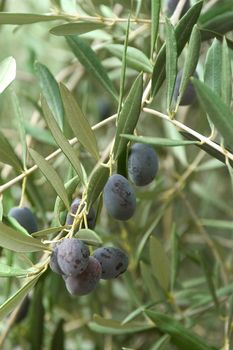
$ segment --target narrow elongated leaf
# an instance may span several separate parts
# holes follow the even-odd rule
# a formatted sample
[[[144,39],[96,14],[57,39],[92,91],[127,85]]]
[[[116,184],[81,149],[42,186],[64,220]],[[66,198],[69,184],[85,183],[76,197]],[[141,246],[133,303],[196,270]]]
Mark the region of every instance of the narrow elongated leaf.
[[[114,159],[117,159],[120,154],[126,146],[128,141],[120,136],[122,134],[129,134],[133,133],[137,123],[140,114],[141,108],[141,104],[143,85],[143,77],[141,73],[135,81],[126,99],[119,115],[116,133],[114,145],[113,149]]]
[[[71,202],[72,197],[77,187],[80,182],[79,177],[77,176],[75,176],[66,183],[65,182],[65,186],[66,192],[70,202]],[[61,200],[59,196],[56,199],[54,207],[55,208],[54,211],[55,213],[63,211],[66,209],[64,204],[62,200]]]
[[[64,324],[64,320],[62,319],[60,319],[56,327],[52,338],[50,350],[65,350],[65,339]]]
[[[18,267],[14,266],[10,266],[5,264],[0,263],[0,277],[27,277],[29,273],[36,273],[36,270],[32,268],[33,269],[22,269]]]
[[[76,237],[81,240],[85,242],[86,244],[96,246],[98,247],[102,245],[103,243],[101,239],[95,231],[88,229],[82,229],[78,231],[75,236]]]
[[[128,67],[135,69],[140,72],[142,71],[150,73],[152,73],[153,68],[151,63],[150,61],[144,53],[138,49],[133,47],[127,46],[126,62]],[[124,51],[124,45],[118,44],[107,44],[106,49],[112,53],[112,54],[122,60],[122,56]]]
[[[166,138],[151,137],[143,136],[137,136],[125,134],[121,134],[120,136],[129,140],[136,142],[154,145],[164,147],[171,147],[182,146],[191,145],[196,143],[195,141],[175,140],[170,139]]]
[[[9,57],[0,62],[0,93],[2,93],[10,84],[15,78],[16,76],[16,62],[14,58],[13,57]],[[1,18],[1,14],[0,12],[0,16]]]
[[[22,25],[26,24],[30,24],[40,22],[44,22],[57,20],[62,19],[66,19],[66,17],[61,15],[47,15],[28,13],[19,13],[1,12],[0,15],[0,24]]]
[[[157,38],[159,25],[159,19],[161,4],[161,0],[151,0],[151,48],[150,57],[153,58],[153,53],[154,51]]]
[[[55,170],[49,163],[49,162],[44,159],[39,153],[34,150],[30,149],[30,154],[33,159],[50,184],[54,189],[57,194],[62,200],[67,208],[68,210],[69,208],[69,201],[63,183],[61,179]]]
[[[42,108],[44,113],[44,117],[49,128],[57,144],[61,149],[79,176],[81,182],[84,182],[83,177],[83,172],[81,166],[81,165],[75,151],[69,143],[56,122],[49,108],[47,103],[43,97],[42,99]]]
[[[171,237],[171,266],[170,271],[171,269],[170,278],[170,282],[171,290],[173,290],[175,286],[177,276],[178,272],[179,262],[179,241],[178,243],[179,238],[176,232],[175,224],[172,228]]]
[[[30,350],[41,350],[43,349],[44,327],[46,323],[44,322],[45,311],[43,303],[43,279],[42,281],[40,280],[36,286],[33,295],[30,308],[29,330],[30,346]],[[36,328],[35,326],[36,323]]]
[[[1,320],[11,312],[24,298],[34,286],[36,284],[42,273],[39,274],[27,280],[23,286],[13,295],[0,306],[0,318]]]
[[[101,165],[95,169],[92,173],[89,180],[87,190],[87,210],[89,210],[92,205],[96,200],[99,196],[103,189],[108,179],[110,171],[111,170],[107,167]]]
[[[43,95],[44,96],[53,115],[60,128],[63,129],[64,113],[64,111],[60,93],[59,87],[57,82],[50,71],[45,65],[41,64],[38,62],[36,62],[35,65],[36,72],[39,78],[39,80]]]
[[[26,122],[25,124],[24,122],[25,129],[27,134],[31,135],[34,139],[40,142],[50,145],[55,146],[57,145],[53,138],[51,134],[47,129],[43,129],[39,127],[31,125],[30,124]]]
[[[60,36],[69,35],[78,35],[86,33],[94,30],[101,29],[105,26],[105,25],[101,23],[87,22],[74,22],[70,23],[64,24],[51,28],[53,29],[50,29],[50,33]]]
[[[202,219],[201,221],[203,226],[218,228],[230,230],[233,230],[233,223],[232,221],[222,220],[206,219]]]
[[[172,318],[164,314],[157,312],[146,310],[145,313],[153,322],[155,322],[156,326],[161,332],[169,334],[171,337],[171,342],[175,344],[180,350],[188,350],[186,349],[195,350],[216,350],[216,348],[209,345],[201,338],[191,331]]]
[[[141,275],[143,280],[143,284],[149,292],[150,298],[153,302],[157,302],[162,299],[161,298],[161,297],[156,284],[155,281],[155,280],[148,265],[141,261],[140,263],[140,267]]]
[[[4,135],[3,135],[0,130],[0,162],[2,162],[6,164],[11,165],[14,169],[18,171],[22,171],[22,165],[20,161],[14,151],[12,147]]]
[[[229,53],[229,51],[227,43],[226,38],[224,37],[222,45],[222,66],[221,83],[222,81],[221,88],[221,95],[224,102],[230,107],[232,95],[232,76],[231,61]]]
[[[91,330],[99,333],[108,334],[118,335],[136,333],[154,328],[155,326],[149,324],[136,322],[132,322],[124,325],[121,325],[121,323],[117,321],[105,319],[97,315],[94,315],[94,320],[88,324],[88,325]]]
[[[179,21],[175,28],[175,33],[177,44],[177,51],[178,57],[189,39],[193,27],[196,23],[200,14],[201,9],[204,1],[198,1]],[[164,44],[160,50],[157,56],[153,71],[152,78],[152,96],[154,97],[158,91],[162,84],[166,76],[165,68],[166,62],[166,44]]]
[[[0,223],[0,246],[13,251],[18,252],[31,252],[45,250],[49,250],[49,249],[48,245],[44,244],[32,237],[28,235],[26,235],[11,228],[1,222]]]
[[[150,260],[151,268],[152,272],[157,279],[163,289],[166,291],[168,290],[170,274],[170,263],[167,254],[166,254],[162,245],[154,236],[151,236],[150,239],[149,251],[150,253]]]
[[[149,303],[139,306],[138,308],[134,310],[128,315],[127,315],[121,323],[123,325],[131,321],[141,314],[144,310],[149,308],[156,304],[155,302],[149,302]]]
[[[36,238],[37,238],[41,237],[39,238],[45,237],[51,234],[54,234],[60,232],[64,229],[68,227],[67,225],[63,225],[65,226],[50,227],[33,233],[30,235]]]
[[[73,52],[80,62],[87,70],[91,74],[95,77],[104,88],[117,100],[117,94],[113,85],[99,59],[95,52],[92,50],[88,43],[84,39],[74,36],[66,36],[66,39],[69,45]]]
[[[221,43],[216,39],[215,38],[212,44],[207,53],[206,62],[205,61],[204,80],[205,84],[209,86],[212,91],[213,91],[220,96],[221,96],[221,89],[222,81],[221,83],[222,69],[222,50]]]
[[[71,128],[79,141],[98,161],[99,155],[98,148],[96,139],[93,131],[87,119],[84,115],[76,100],[64,84],[60,84],[61,93],[67,118]]]
[[[202,82],[196,79],[193,79],[193,83],[199,100],[203,108],[208,114],[208,115],[218,130],[221,134],[226,144],[233,147],[233,116],[228,106],[221,100],[219,96],[215,93],[206,85]]]
[[[170,343],[170,337],[171,339],[170,335],[166,334],[160,338],[152,348],[151,350],[168,350],[168,346]]]
[[[178,106],[188,85],[190,76],[194,73],[199,58],[199,54],[201,43],[201,39],[200,32],[197,27],[197,25],[196,24],[193,28],[190,39],[188,49],[187,55],[185,60],[183,72],[179,90],[179,95],[177,103]]]
[[[167,88],[167,109],[170,113],[171,108],[171,104],[174,87],[175,86],[177,67],[177,46],[175,32],[173,27],[169,19],[167,18],[165,19],[166,37],[166,66]]]
[[[10,92],[10,99],[11,107],[13,111],[14,116],[16,120],[17,130],[19,131],[20,141],[22,149],[22,160],[24,169],[26,168],[27,148],[26,139],[26,135],[24,125],[24,116],[21,108],[19,102],[18,98],[16,94],[12,89]]]
[[[214,36],[212,32],[215,32],[219,34],[224,34],[232,30],[233,30],[233,11],[227,11],[223,13],[212,18],[208,21],[206,21],[202,26],[201,24],[201,29],[202,29],[206,30],[202,32],[202,40],[207,40]]]
[[[165,121],[164,122],[164,128],[165,134],[169,139],[174,140],[174,139],[177,140],[183,141],[183,138],[177,129],[174,125]],[[172,152],[176,158],[182,165],[186,167],[188,163],[187,160],[185,145],[184,146],[172,148]]]

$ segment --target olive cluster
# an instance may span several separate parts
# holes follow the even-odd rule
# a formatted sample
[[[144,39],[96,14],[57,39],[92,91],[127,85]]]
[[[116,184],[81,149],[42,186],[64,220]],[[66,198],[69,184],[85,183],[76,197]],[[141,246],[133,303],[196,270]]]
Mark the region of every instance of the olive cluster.
[[[136,198],[134,190],[127,179],[119,174],[115,174],[110,176],[104,188],[103,195],[103,200],[106,208],[109,215],[118,220],[127,220],[132,217],[136,209]],[[158,171],[159,166],[157,154],[151,146],[139,143],[135,143],[131,148],[128,159],[128,175],[131,182],[137,186],[145,186],[152,182]]]
[[[76,238],[64,238],[62,241],[57,243],[54,247],[51,255],[50,264],[51,270],[63,276],[67,290],[70,294],[79,296],[88,294],[95,289],[100,279],[111,279],[117,277],[127,269],[128,265],[128,259],[125,253],[120,248],[106,247],[99,248],[94,251],[93,256],[90,256],[90,252],[88,246],[86,245],[80,240]]]

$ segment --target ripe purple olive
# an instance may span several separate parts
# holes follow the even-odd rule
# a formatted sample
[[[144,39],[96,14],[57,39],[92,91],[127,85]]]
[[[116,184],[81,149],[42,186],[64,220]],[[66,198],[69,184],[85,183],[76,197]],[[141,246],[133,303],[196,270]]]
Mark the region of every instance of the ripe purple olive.
[[[14,218],[20,225],[26,229],[28,233],[32,233],[38,231],[38,228],[35,216],[34,215],[29,208],[25,207],[15,207],[11,208],[8,214],[8,216],[10,216]]]
[[[93,257],[89,257],[89,260],[88,265],[84,272],[76,277],[70,276],[69,276],[63,280],[65,280],[66,287],[69,293],[73,295],[79,295],[79,296],[88,294],[95,289],[100,279],[101,275],[101,266],[98,260]]]
[[[94,208],[91,207],[88,214],[87,215],[87,224],[89,229],[94,229],[95,226],[96,216]],[[81,202],[81,200],[80,198],[76,198],[72,203],[70,208],[71,214],[75,215],[77,212]],[[74,216],[73,216],[69,214],[68,213],[66,221],[66,225],[72,225],[74,220]],[[84,226],[83,224],[82,227]]]
[[[128,258],[126,254],[121,249],[112,247],[102,247],[95,250],[93,256],[100,262],[102,270],[101,279],[112,279],[118,277],[118,276],[126,271],[128,266]]]
[[[136,199],[135,194],[133,189],[126,178],[119,174],[115,174],[110,176],[104,188],[103,195],[103,201],[109,215],[118,220],[126,220],[130,219],[133,215],[135,211],[136,207]]]
[[[88,247],[80,240],[76,238],[64,238],[61,242],[57,247],[57,261],[58,265],[62,272],[64,274],[68,276],[76,276],[82,273],[87,267],[89,259],[90,252]]]

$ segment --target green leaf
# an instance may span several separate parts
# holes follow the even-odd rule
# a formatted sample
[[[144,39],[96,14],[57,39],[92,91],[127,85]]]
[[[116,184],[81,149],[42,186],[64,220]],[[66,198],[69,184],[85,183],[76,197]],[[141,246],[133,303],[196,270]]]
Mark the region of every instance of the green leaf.
[[[64,320],[62,319],[60,319],[56,326],[55,331],[54,331],[51,343],[50,350],[65,350],[65,339],[64,324]]]
[[[166,254],[162,244],[153,236],[151,236],[150,239],[149,251],[150,253],[150,259],[151,269],[153,274],[157,279],[162,288],[166,291],[167,291],[169,286],[170,270],[170,263],[167,254]]]
[[[16,62],[14,58],[13,57],[9,57],[0,62],[0,94],[8,87],[15,78],[16,76]],[[1,17],[1,12],[0,14],[0,19]]]
[[[104,27],[105,27],[105,25],[101,23],[87,22],[73,22],[71,23],[70,23],[59,25],[50,29],[50,33],[56,35],[60,36],[71,35],[78,35],[86,33],[94,30],[101,29]]]
[[[222,47],[222,66],[221,83],[222,81],[221,87],[222,87],[221,91],[221,95],[224,102],[230,107],[232,95],[232,76],[231,61],[228,47],[227,42],[225,37],[224,36]]]
[[[175,290],[174,289],[176,282],[178,272],[179,262],[179,237],[176,231],[175,225],[173,225],[171,233],[171,264],[170,271],[171,269],[170,278],[170,282],[171,290]]]
[[[136,70],[140,72],[143,71],[148,73],[152,73],[153,68],[151,63],[150,61],[144,53],[138,49],[133,47],[127,46],[126,60],[127,66]],[[122,59],[123,54],[124,50],[124,45],[118,44],[108,44],[107,46],[106,44],[106,49],[119,59]]]
[[[16,170],[20,172],[22,171],[22,165],[20,161],[14,151],[12,147],[8,141],[5,137],[0,130],[0,161],[6,164],[10,165]]]
[[[197,27],[197,25],[196,24],[193,28],[190,39],[187,54],[185,61],[184,66],[182,77],[179,90],[179,94],[178,98],[177,105],[178,106],[189,83],[190,76],[194,73],[196,66],[198,62],[200,49],[201,45],[201,39],[200,32]]]
[[[111,170],[107,167],[100,165],[92,172],[88,183],[87,192],[87,210],[89,210],[93,203],[94,203],[101,193],[108,179],[110,171]]]
[[[33,24],[31,23],[44,22],[58,20],[62,19],[66,19],[66,17],[61,15],[45,15],[29,13],[19,13],[1,12],[0,15],[0,25],[5,24],[16,25]]]
[[[30,125],[29,123],[25,122],[24,125],[27,134],[31,135],[34,139],[38,141],[52,146],[56,146],[57,145],[53,138],[48,130],[40,128],[40,127]]]
[[[91,330],[99,333],[117,335],[128,334],[132,334],[151,329],[156,327],[153,325],[144,323],[134,322],[129,323],[125,325],[121,325],[121,323],[117,321],[105,319],[100,316],[96,315],[94,315],[94,320],[88,324],[88,325]]]
[[[57,233],[68,227],[67,225],[63,225],[65,226],[60,226],[47,228],[33,233],[30,235],[36,238],[39,238],[48,236],[48,235]]]
[[[50,109],[56,121],[61,129],[62,131],[63,129],[64,117],[64,110],[61,98],[59,87],[57,82],[50,71],[45,65],[41,64],[37,61],[35,64],[35,69],[37,74],[39,78],[40,85],[42,90],[42,93],[45,98]]]
[[[174,87],[175,85],[177,69],[177,46],[175,32],[173,27],[169,19],[166,16],[165,20],[166,36],[166,66],[167,88],[167,109],[170,113],[171,111],[171,105]]]
[[[75,191],[80,182],[80,181],[78,176],[74,176],[76,177],[71,178],[65,185],[66,192],[70,202],[71,202],[73,194]],[[66,209],[64,204],[62,200],[61,200],[59,196],[56,199],[54,207],[55,208],[54,212],[57,213],[64,211]]]
[[[157,287],[156,282],[151,272],[151,270],[147,264],[146,264],[142,261],[140,261],[140,269],[141,275],[143,282],[143,284],[149,292],[150,298],[153,302],[157,302],[161,300],[161,296]]]
[[[72,147],[69,142],[64,135],[56,122],[51,112],[45,99],[42,96],[42,108],[47,125],[53,136],[57,144],[61,149],[73,167],[77,173],[82,183],[84,182],[83,175],[83,171],[79,160],[75,151]]]
[[[0,306],[0,318],[1,320],[11,312],[24,298],[28,293],[34,286],[36,284],[42,273],[39,274],[34,276],[33,278],[27,279],[26,283],[13,295]]]
[[[50,184],[54,189],[57,194],[62,200],[67,208],[68,210],[69,208],[69,202],[67,194],[62,181],[61,179],[53,167],[49,163],[49,162],[44,159],[39,153],[32,149],[30,149],[30,154],[33,159]]]
[[[79,37],[71,36],[66,36],[66,39],[70,47],[77,58],[90,74],[94,76],[105,89],[111,94],[113,98],[117,100],[117,94],[115,89],[110,79],[109,78],[105,69],[102,65],[98,57],[94,51],[90,47],[86,40]]]
[[[102,245],[103,243],[101,239],[95,231],[88,229],[80,229],[75,235],[75,237],[79,238],[81,240],[85,243],[89,245],[97,246],[98,247]]]
[[[127,315],[121,323],[123,325],[131,321],[141,314],[145,309],[147,309],[152,306],[156,304],[155,302],[148,302],[147,304],[141,305],[136,309],[132,311],[129,315]]]
[[[114,159],[116,160],[120,154],[127,145],[128,141],[120,136],[122,134],[132,134],[137,124],[141,109],[141,103],[143,87],[143,77],[142,72],[136,79],[124,103],[119,116],[118,121],[116,133],[115,140],[113,148]]]
[[[31,350],[41,350],[43,349],[44,327],[46,323],[44,318],[45,316],[45,309],[43,303],[43,279],[42,281],[40,280],[36,286],[33,295],[30,307],[29,329],[30,349]]]
[[[198,19],[203,5],[203,1],[198,1],[179,21],[175,28],[175,33],[177,45],[177,52],[178,56],[179,56],[190,37],[193,26],[195,25]],[[160,50],[157,56],[153,71],[152,78],[152,96],[154,97],[158,91],[162,84],[166,76],[165,68],[166,62],[166,42]]]
[[[99,155],[97,143],[94,133],[87,119],[84,115],[76,100],[66,86],[60,83],[60,88],[63,101],[66,115],[71,128],[79,141],[98,161]]]
[[[174,125],[165,121],[164,122],[164,127],[165,135],[169,138],[167,139],[175,140],[183,142],[183,139],[181,135],[177,129]],[[180,147],[173,147],[171,151],[179,162],[185,167],[186,167],[188,163],[187,160],[185,145],[184,145]]]
[[[171,339],[170,335],[166,334],[164,336],[160,337],[160,338],[156,343],[151,349],[152,350],[168,350],[168,346],[170,343],[170,337]]]
[[[24,169],[26,169],[27,151],[26,135],[24,125],[24,119],[25,119],[17,96],[15,92],[11,89],[10,92],[10,101],[11,107],[13,111],[13,114],[16,120],[17,124],[17,128],[19,132],[21,146],[22,148],[22,161]]]
[[[30,269],[22,269],[18,267],[14,266],[10,266],[2,263],[0,263],[0,277],[26,277],[30,274],[28,273],[36,273],[36,270],[32,268]]]
[[[202,24],[200,28],[206,30],[202,32],[202,40],[207,40],[213,37],[213,32],[215,32],[218,34],[224,34],[228,32],[233,30],[233,11],[228,11],[216,16],[203,24]]]
[[[212,91],[213,91],[220,96],[221,96],[221,89],[222,81],[221,83],[222,69],[222,50],[221,43],[216,39],[215,38],[212,44],[207,53],[205,65],[204,76],[204,80],[205,84],[209,86]]]
[[[202,82],[196,79],[192,79],[198,98],[203,108],[208,114],[208,115],[224,139],[226,144],[233,147],[233,116],[228,106],[223,102],[219,96],[215,93],[206,85]]]
[[[161,0],[151,0],[151,44],[150,57],[153,58],[153,53],[154,51],[157,38],[159,25],[159,20],[161,4]]]
[[[190,330],[186,328],[177,321],[170,317],[166,315],[161,313],[147,310],[145,313],[156,325],[156,326],[161,332],[169,334],[171,337],[171,342],[177,346],[181,350],[216,350],[216,348],[208,345],[205,341]]]
[[[209,227],[219,228],[222,229],[233,230],[233,222],[231,221],[223,220],[205,219],[201,219],[202,226],[203,225]]]
[[[42,243],[29,235],[26,235],[11,228],[1,222],[0,223],[0,246],[13,251],[18,252],[32,252],[46,250],[50,250],[48,246],[48,245]]]
[[[120,136],[134,142],[149,144],[157,146],[166,147],[173,147],[180,146],[191,145],[197,143],[196,141],[175,140],[173,140],[165,138],[150,137],[144,136],[137,136],[125,134],[121,134]]]

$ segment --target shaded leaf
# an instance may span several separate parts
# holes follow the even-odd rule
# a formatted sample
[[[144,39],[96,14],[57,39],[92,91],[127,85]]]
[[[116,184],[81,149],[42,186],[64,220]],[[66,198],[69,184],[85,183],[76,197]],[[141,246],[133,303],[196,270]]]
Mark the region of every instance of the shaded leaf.
[[[64,320],[62,319],[60,319],[57,324],[54,332],[53,335],[51,343],[50,350],[65,350],[65,339],[64,324]]]
[[[74,194],[75,190],[80,182],[79,178],[80,177],[76,176],[72,178],[71,178],[65,185],[66,192],[70,202],[71,202],[73,194]],[[63,202],[60,198],[59,195],[56,199],[54,207],[55,208],[54,211],[55,213],[59,212],[58,213],[65,210],[66,208]]]
[[[195,141],[175,140],[173,140],[165,138],[150,137],[144,136],[137,136],[125,134],[121,134],[120,136],[129,140],[136,142],[154,145],[164,147],[172,147],[189,145],[197,143]]]
[[[162,245],[154,236],[151,236],[150,239],[149,249],[150,257],[151,270],[153,274],[157,279],[162,288],[166,291],[167,291],[169,286],[170,272],[170,263],[167,254],[166,254]]]
[[[11,228],[1,222],[0,223],[0,246],[4,247],[4,248],[12,250],[16,252],[31,252],[45,250],[50,250],[48,246],[42,243],[29,235],[26,235]]]
[[[113,148],[114,159],[117,159],[120,154],[126,146],[128,142],[126,139],[121,138],[120,134],[132,134],[137,124],[141,109],[141,104],[143,85],[143,77],[141,73],[135,81],[124,103],[119,116],[118,121],[116,133],[115,140]]]
[[[148,265],[141,261],[140,264],[140,269],[141,275],[143,282],[143,284],[149,292],[150,297],[153,302],[157,302],[161,300],[161,297],[154,278]]]
[[[171,233],[171,264],[170,271],[171,269],[170,280],[171,290],[173,290],[175,286],[177,276],[178,272],[179,262],[179,238],[176,232],[176,230],[175,225],[173,225]]]
[[[117,100],[117,94],[113,85],[99,59],[95,52],[90,47],[86,40],[79,37],[73,36],[66,36],[66,39],[69,45],[73,52],[80,62],[87,70],[91,74],[95,77],[104,88]]]
[[[231,144],[233,147],[233,116],[228,106],[223,102],[219,96],[215,93],[206,85],[202,82],[196,79],[192,79],[198,98],[203,108],[208,114],[208,115],[224,139],[225,143],[230,146]]]
[[[110,169],[107,167],[100,165],[92,172],[88,183],[87,192],[87,210],[89,210],[93,203],[94,203],[101,193],[108,179],[110,173]]]
[[[221,96],[221,87],[222,83],[221,79],[222,73],[222,50],[221,43],[216,39],[215,38],[207,53],[205,65],[204,70],[204,80],[205,84],[209,86],[211,89],[213,91],[220,96]]]
[[[196,23],[199,17],[200,13],[203,3],[203,1],[198,1],[179,21],[175,28],[175,33],[177,44],[177,51],[178,57],[189,39],[193,27]],[[165,68],[166,62],[166,44],[164,44],[160,50],[157,56],[154,67],[152,77],[152,96],[154,97],[158,91],[162,84],[166,76]]]
[[[44,159],[39,153],[34,150],[30,149],[30,154],[34,161],[37,165],[46,178],[57,194],[62,200],[67,208],[68,210],[69,208],[69,201],[63,183],[61,179],[53,167],[49,163],[49,162]]]
[[[84,115],[76,100],[66,86],[62,84],[60,84],[61,93],[67,118],[71,128],[79,141],[98,161],[99,155],[97,143],[94,133],[87,119]]]
[[[44,328],[45,324],[46,324],[44,319],[45,313],[45,311],[43,303],[43,279],[42,281],[40,280],[36,286],[33,295],[30,307],[29,331],[30,346],[30,350],[39,350],[43,349]]]
[[[63,129],[64,111],[60,93],[59,87],[57,82],[48,68],[44,65],[36,61],[35,66],[36,72],[39,78],[40,85],[42,90],[42,93],[45,98],[50,109],[56,121],[61,129]]]
[[[83,176],[83,171],[81,165],[81,164],[75,151],[72,147],[69,142],[64,135],[56,122],[51,112],[45,99],[42,96],[42,107],[44,115],[44,117],[49,128],[57,144],[61,149],[73,167],[77,173],[82,183],[83,181],[84,183]]]
[[[13,57],[9,57],[0,62],[0,93],[2,93],[11,83],[15,78],[16,76],[16,62],[14,58]],[[0,14],[0,19],[1,17],[1,12]]]
[[[168,350],[168,347],[167,347],[170,343],[170,337],[171,339],[170,335],[166,334],[164,336],[160,337],[160,338],[152,348],[151,350]]]
[[[14,169],[18,171],[22,171],[22,165],[20,161],[14,151],[12,147],[4,135],[3,135],[0,130],[0,161],[6,164],[11,165]]]
[[[100,333],[107,334],[119,335],[126,334],[132,334],[147,330],[154,328],[154,326],[150,324],[136,322],[132,322],[125,325],[121,325],[121,323],[117,321],[105,319],[100,316],[96,315],[94,315],[94,320],[88,324],[89,328],[93,331]]]
[[[136,70],[140,72],[142,71],[150,73],[152,73],[152,69],[153,69],[152,65],[150,61],[144,53],[138,49],[133,47],[127,46],[126,60],[127,66]],[[124,45],[118,44],[107,44],[106,49],[112,53],[115,56],[120,59],[122,59],[122,57],[124,50]]]
[[[212,32],[216,32],[218,34],[224,34],[228,32],[233,30],[233,11],[227,11],[223,13],[216,16],[212,18],[208,21],[201,25],[201,29],[205,29],[202,33],[202,40],[207,40],[214,36]]]
[[[87,22],[71,22],[73,23],[68,23],[56,26],[51,29],[50,28],[50,33],[60,36],[71,35],[78,35],[95,30],[103,28],[105,25],[101,23]]]

